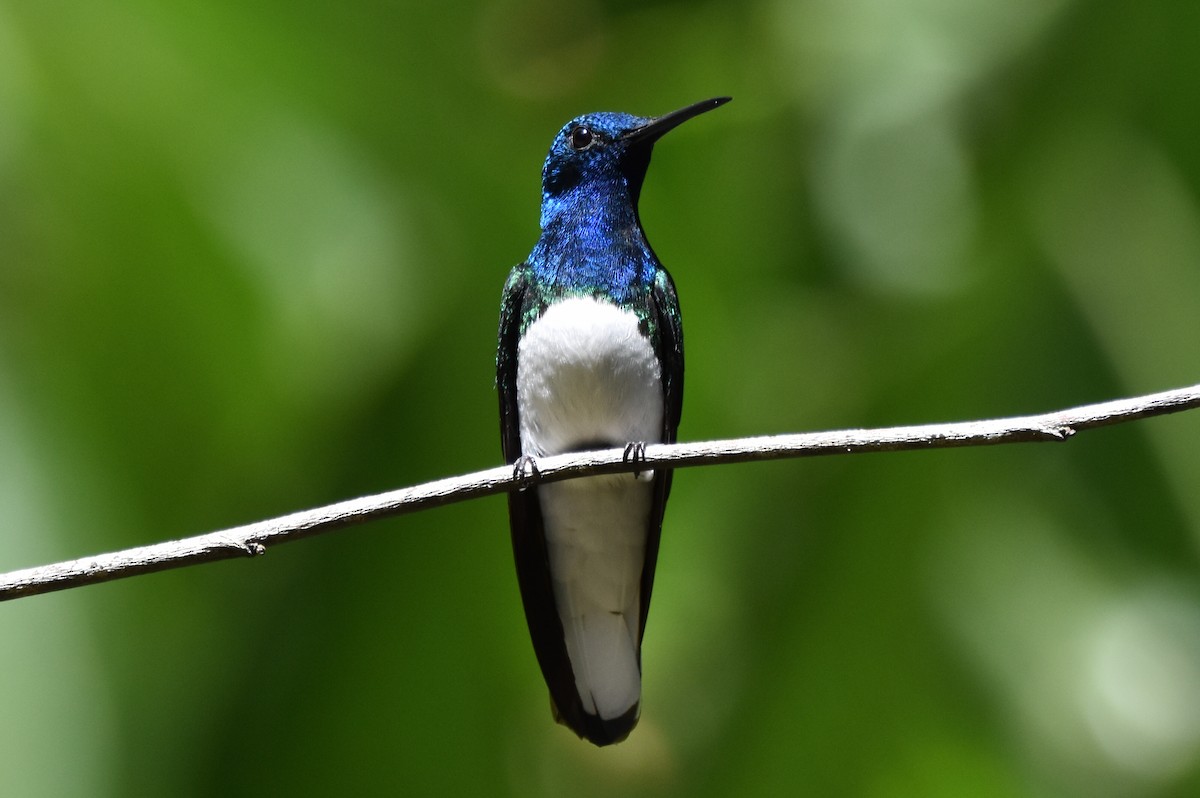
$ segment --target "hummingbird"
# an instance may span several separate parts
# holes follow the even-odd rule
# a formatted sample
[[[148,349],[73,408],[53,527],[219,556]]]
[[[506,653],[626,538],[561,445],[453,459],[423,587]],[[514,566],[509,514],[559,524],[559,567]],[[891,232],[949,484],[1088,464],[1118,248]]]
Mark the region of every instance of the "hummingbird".
[[[542,171],[541,234],[528,259],[511,270],[504,287],[498,335],[497,378],[503,456],[516,469],[536,468],[536,457],[625,446],[626,459],[644,456],[645,443],[674,443],[681,415],[684,365],[681,313],[673,281],[646,239],[637,207],[655,141],[681,123],[731,100],[720,96],[654,118],[607,112],[582,115],[568,122],[555,136]],[[624,740],[639,720],[641,697],[641,645],[652,591],[662,523],[673,475],[669,468],[557,482],[508,493],[511,536],[520,591],[533,647],[549,691],[553,718],[599,747]]]

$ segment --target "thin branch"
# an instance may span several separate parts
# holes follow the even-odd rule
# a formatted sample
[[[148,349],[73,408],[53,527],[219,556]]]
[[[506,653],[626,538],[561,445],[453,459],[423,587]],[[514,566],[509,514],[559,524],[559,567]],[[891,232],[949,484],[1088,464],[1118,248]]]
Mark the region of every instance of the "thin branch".
[[[654,467],[681,467],[825,455],[1067,440],[1078,431],[1200,407],[1200,385],[1170,391],[1031,416],[994,420],[863,430],[850,430],[757,437],[697,443],[646,445],[644,459],[626,461],[623,448],[540,458],[533,472],[515,473],[513,466],[502,466],[335,504],[207,534],[1,574],[0,601],[206,562],[265,553],[267,547],[348,526],[550,482],[590,475],[639,471]]]

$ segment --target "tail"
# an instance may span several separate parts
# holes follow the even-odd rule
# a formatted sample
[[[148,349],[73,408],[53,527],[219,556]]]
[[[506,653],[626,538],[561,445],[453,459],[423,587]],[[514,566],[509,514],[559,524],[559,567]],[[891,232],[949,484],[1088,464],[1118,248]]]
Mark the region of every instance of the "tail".
[[[624,740],[636,725],[640,714],[641,680],[637,620],[619,612],[593,611],[575,617],[566,625],[564,637],[575,680],[571,695],[550,697],[555,719],[592,743],[602,746]]]

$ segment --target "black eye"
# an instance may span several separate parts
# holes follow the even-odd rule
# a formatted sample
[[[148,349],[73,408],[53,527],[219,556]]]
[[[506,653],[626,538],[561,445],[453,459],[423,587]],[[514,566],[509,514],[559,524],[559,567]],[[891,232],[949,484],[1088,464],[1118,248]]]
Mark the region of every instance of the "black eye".
[[[595,135],[587,126],[580,126],[573,129],[569,135],[569,143],[572,148],[577,151],[585,150],[593,144],[595,140]]]

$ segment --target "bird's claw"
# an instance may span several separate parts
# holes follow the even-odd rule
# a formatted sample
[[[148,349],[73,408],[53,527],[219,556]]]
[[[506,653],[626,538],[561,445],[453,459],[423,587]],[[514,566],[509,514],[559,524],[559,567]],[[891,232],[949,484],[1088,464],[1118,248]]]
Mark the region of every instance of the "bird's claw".
[[[624,462],[636,464],[645,460],[646,455],[645,450],[646,444],[642,441],[636,442],[629,442],[625,447],[623,455]],[[654,476],[654,471],[640,471],[633,474],[638,481],[647,482],[653,480]]]
[[[518,490],[523,492],[534,485],[540,475],[537,465],[535,457],[531,455],[523,454],[514,461],[513,468],[513,478],[518,484]]]

